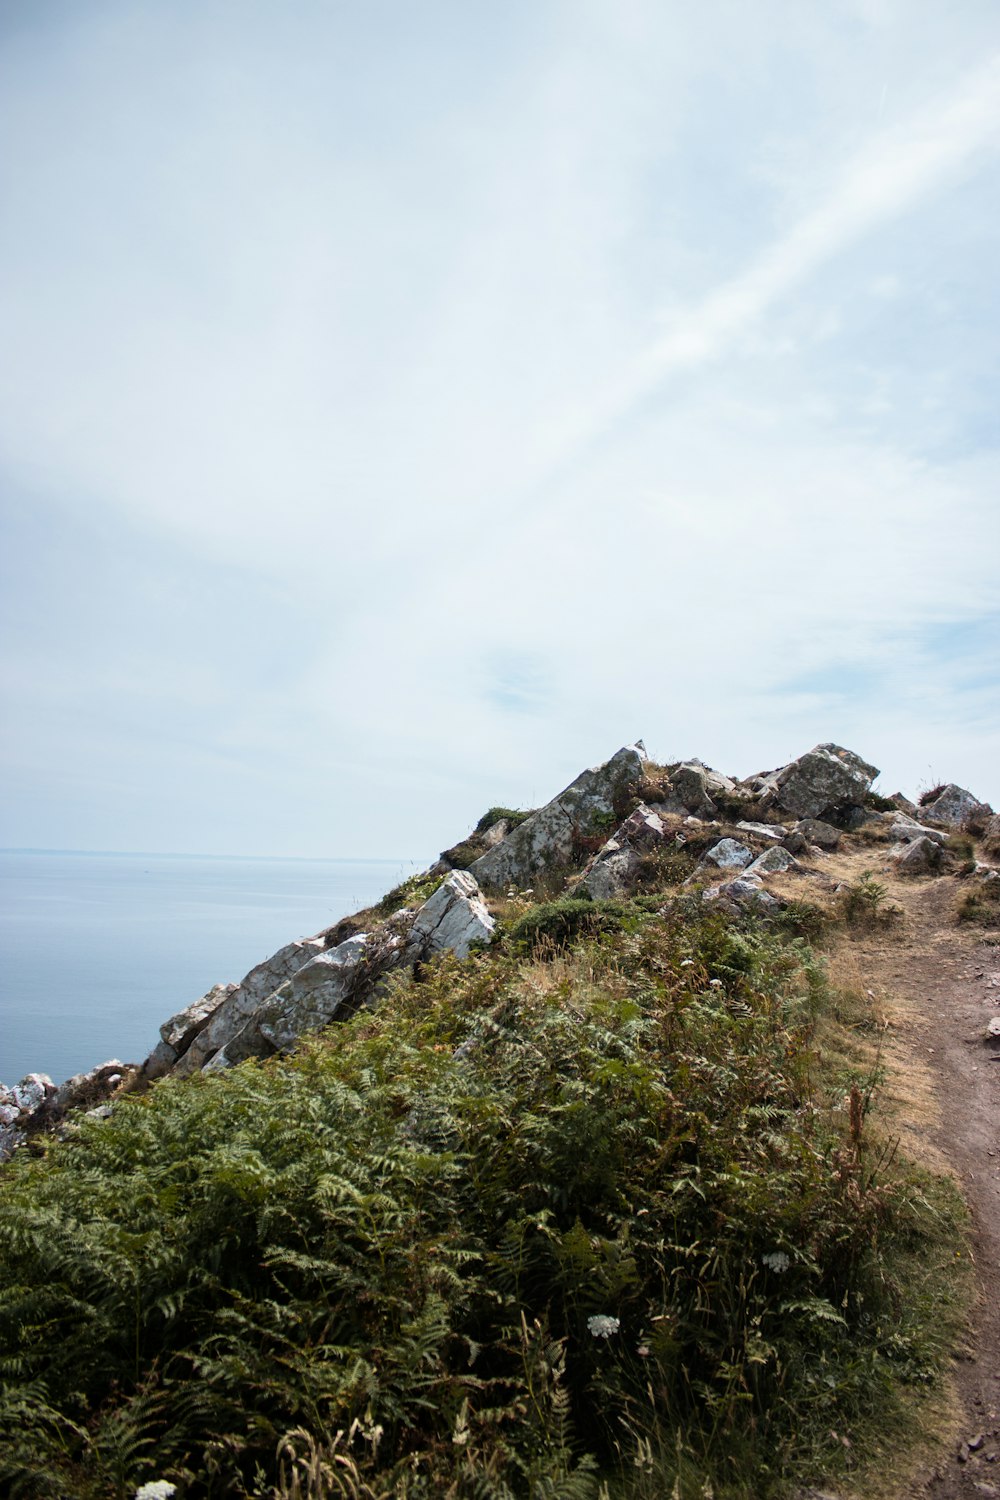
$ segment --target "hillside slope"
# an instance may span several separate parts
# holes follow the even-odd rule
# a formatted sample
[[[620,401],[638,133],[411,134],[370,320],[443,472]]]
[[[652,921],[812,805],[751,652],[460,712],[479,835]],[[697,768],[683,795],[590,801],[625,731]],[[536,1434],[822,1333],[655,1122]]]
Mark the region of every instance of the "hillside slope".
[[[622,750],[530,815],[496,808],[425,875],[315,938],[298,942],[164,1023],[162,1046],[144,1065],[53,1085],[25,1080],[5,1108],[13,1158],[0,1177],[0,1476],[19,1495],[131,1496],[147,1480],[183,1495],[324,1496],[790,1496],[818,1484],[841,1495],[988,1493],[996,1425],[996,1301],[980,1300],[953,1431],[944,1397],[968,1287],[965,1219],[947,1164],[966,1174],[981,1269],[995,1255],[997,1042],[988,1035],[1000,923],[997,819],[962,788],[938,788],[922,808],[870,792],[876,769],[842,747],[821,745],[787,766],[738,783],[696,762],[656,766],[640,744]],[[926,1435],[984,1440],[945,1462]]]

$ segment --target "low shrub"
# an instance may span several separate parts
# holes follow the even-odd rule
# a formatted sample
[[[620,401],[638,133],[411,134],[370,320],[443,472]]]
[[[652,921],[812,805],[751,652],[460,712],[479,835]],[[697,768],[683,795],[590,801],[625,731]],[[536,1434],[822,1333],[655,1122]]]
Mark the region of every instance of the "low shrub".
[[[509,941],[514,949],[527,953],[542,947],[552,950],[564,948],[581,937],[618,932],[629,922],[635,920],[635,909],[628,904],[569,897],[560,900],[544,902],[534,906],[516,921],[510,930]]]
[[[512,828],[517,826],[530,816],[532,812],[513,809],[500,806],[493,806],[478,820],[473,833],[482,834],[487,832],[497,823],[503,820],[508,822]]]
[[[901,922],[903,915],[901,908],[888,900],[888,888],[876,880],[872,871],[865,871],[858,880],[847,886],[841,893],[841,912],[848,926],[857,929],[889,928]]]

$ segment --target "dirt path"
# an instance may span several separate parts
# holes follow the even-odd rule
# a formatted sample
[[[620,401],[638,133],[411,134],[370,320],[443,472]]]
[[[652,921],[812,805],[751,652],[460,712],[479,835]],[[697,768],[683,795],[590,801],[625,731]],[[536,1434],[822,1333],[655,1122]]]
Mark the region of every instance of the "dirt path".
[[[975,1260],[979,1294],[967,1347],[956,1353],[955,1379],[960,1410],[950,1444],[910,1480],[899,1500],[967,1500],[1000,1495],[1000,1048],[984,1040],[987,1023],[1000,1012],[1000,933],[956,924],[954,911],[967,884],[950,875],[938,879],[900,880],[878,870],[883,861],[858,852],[843,859],[841,877],[854,878],[866,864],[889,889],[889,898],[905,910],[905,926],[895,941],[891,936],[859,938],[839,960],[857,966],[857,978],[880,999],[889,1022],[887,1053],[891,1092],[896,1093],[907,1145],[926,1160],[943,1159],[957,1175],[973,1215]]]

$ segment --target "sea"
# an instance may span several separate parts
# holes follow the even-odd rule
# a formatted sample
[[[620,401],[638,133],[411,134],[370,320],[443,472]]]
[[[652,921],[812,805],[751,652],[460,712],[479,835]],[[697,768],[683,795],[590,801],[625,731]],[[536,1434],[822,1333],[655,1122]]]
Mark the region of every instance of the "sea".
[[[250,968],[290,940],[311,934],[368,905],[430,862],[410,860],[323,860],[21,850],[0,852],[0,1080],[9,1085],[30,1072],[47,1073],[56,1083],[108,1060],[141,1061],[158,1041],[160,1024],[219,982],[238,981]]]

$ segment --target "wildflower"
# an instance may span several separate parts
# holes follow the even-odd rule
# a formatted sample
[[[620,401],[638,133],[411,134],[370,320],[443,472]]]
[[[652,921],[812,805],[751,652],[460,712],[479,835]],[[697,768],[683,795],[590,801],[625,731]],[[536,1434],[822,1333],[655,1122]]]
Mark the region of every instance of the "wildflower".
[[[593,1315],[587,1319],[588,1330],[592,1337],[606,1339],[619,1331],[620,1321],[617,1317],[606,1315]]]
[[[145,1483],[136,1491],[134,1500],[171,1500],[176,1494],[176,1487],[173,1483],[163,1480],[158,1480]]]
[[[763,1264],[772,1270],[779,1273],[786,1271],[791,1263],[789,1256],[783,1251],[778,1250],[767,1253],[761,1256]]]

